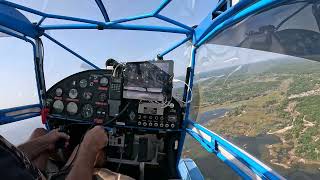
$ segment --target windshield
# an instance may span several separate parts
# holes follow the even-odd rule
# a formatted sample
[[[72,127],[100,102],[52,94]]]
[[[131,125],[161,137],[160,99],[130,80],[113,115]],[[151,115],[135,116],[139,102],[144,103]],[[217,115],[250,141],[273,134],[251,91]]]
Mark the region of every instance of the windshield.
[[[318,3],[308,3],[304,1],[291,3],[270,9],[251,16],[223,31],[198,49],[195,73],[192,108],[192,118],[209,129],[221,135],[263,161],[276,171],[289,179],[317,179],[320,174],[318,169],[320,161],[319,153],[320,147],[320,132],[319,128],[320,122],[319,106],[320,102],[320,65],[319,61],[320,49],[319,19],[320,9]],[[191,153],[191,157],[195,159],[201,169],[210,164],[216,163],[214,159],[210,160],[205,153]],[[199,147],[195,146],[188,146],[185,152],[196,152]],[[205,170],[204,174],[211,176],[210,172]],[[224,175],[225,179],[232,178]]]

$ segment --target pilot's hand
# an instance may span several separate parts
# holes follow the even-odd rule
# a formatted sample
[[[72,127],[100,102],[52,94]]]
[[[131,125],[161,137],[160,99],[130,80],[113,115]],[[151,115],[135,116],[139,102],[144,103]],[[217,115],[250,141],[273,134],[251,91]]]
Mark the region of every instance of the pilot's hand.
[[[42,139],[43,137],[44,141],[46,141],[48,145],[48,149],[50,150],[54,150],[56,145],[57,141],[61,140],[61,139],[65,141],[65,147],[68,146],[70,137],[69,135],[63,132],[59,132],[59,129],[55,129],[51,131],[46,134],[47,135],[42,136]]]
[[[86,147],[87,150],[97,154],[97,153],[105,147],[107,143],[108,139],[107,135],[103,127],[101,126],[96,126],[90,130],[85,134],[82,144],[82,146]]]

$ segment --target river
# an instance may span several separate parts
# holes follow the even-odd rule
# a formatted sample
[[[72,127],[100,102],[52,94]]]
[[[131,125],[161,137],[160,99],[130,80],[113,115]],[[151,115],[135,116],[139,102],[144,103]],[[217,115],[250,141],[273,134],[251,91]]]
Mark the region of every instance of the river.
[[[211,111],[204,112],[200,114],[198,119],[199,119],[198,123],[202,125],[204,125],[210,121],[211,121],[218,118],[222,117],[230,110],[225,108],[221,108],[219,109],[215,109]]]
[[[320,175],[319,167],[313,166],[308,167],[304,166],[287,169],[271,164],[268,160],[261,160],[264,156],[266,152],[269,153],[267,147],[265,146],[278,143],[282,143],[279,137],[275,135],[261,134],[255,137],[239,136],[231,139],[232,142],[255,157],[259,159],[265,163],[279,173],[285,177],[289,179],[297,180],[304,179],[308,180],[311,179],[319,179]],[[191,157],[196,163],[205,177],[205,179],[238,179],[236,174],[229,168],[219,160],[212,154],[207,153],[196,143],[190,137],[185,140],[191,142],[192,146],[189,146],[191,152],[199,152],[197,153],[192,153]],[[205,126],[208,122],[224,116],[230,109],[222,108],[209,111],[200,114],[199,123]],[[200,152],[201,156],[197,156]]]

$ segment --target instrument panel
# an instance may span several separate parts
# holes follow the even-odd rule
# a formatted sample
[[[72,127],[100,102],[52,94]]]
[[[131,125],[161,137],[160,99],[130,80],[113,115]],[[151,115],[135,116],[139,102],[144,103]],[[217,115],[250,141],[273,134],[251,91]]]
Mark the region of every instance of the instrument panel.
[[[70,156],[74,148],[81,142],[84,135],[93,125],[103,125],[108,133],[108,149],[105,153],[107,168],[115,171],[119,171],[112,168],[119,167],[122,163],[127,169],[120,171],[133,177],[138,178],[137,173],[137,166],[140,170],[151,172],[152,176],[155,175],[161,179],[177,178],[176,171],[168,171],[168,169],[175,169],[177,162],[177,146],[181,136],[181,127],[183,116],[183,107],[172,95],[173,61],[165,61],[157,63],[140,62],[128,63],[123,65],[113,61],[112,67],[99,70],[90,70],[81,72],[70,76],[58,82],[47,91],[45,100],[46,107],[49,111],[47,115],[47,124],[50,129],[54,129],[59,128],[70,135],[69,146],[62,151],[65,157]]]
[[[181,105],[173,98],[171,98],[171,102],[167,104],[163,104],[162,102],[152,102],[135,99],[126,99],[122,97],[123,91],[123,77],[114,77],[112,71],[102,70],[89,70],[72,75],[62,80],[49,89],[46,94],[46,105],[49,110],[49,120],[60,119],[82,122],[99,124],[103,124],[107,122],[112,121],[108,126],[127,126],[139,128],[175,129],[179,129],[182,118]],[[112,120],[120,114],[123,113],[116,120]]]
[[[86,121],[103,122],[109,118],[109,107],[108,100],[110,99],[109,95],[109,91],[120,91],[120,89],[115,89],[114,84],[110,90],[110,86],[112,80],[111,75],[105,71],[97,70],[91,70],[89,71],[81,72],[66,78],[58,83],[48,90],[46,103],[50,113],[51,114],[67,118],[81,120]]]

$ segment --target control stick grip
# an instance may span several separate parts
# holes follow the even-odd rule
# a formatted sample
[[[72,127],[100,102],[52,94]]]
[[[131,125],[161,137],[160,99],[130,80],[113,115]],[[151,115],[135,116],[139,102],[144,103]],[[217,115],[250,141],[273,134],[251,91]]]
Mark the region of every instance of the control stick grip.
[[[60,138],[57,142],[56,140],[55,147],[57,149],[61,149],[65,148],[65,146],[66,140],[62,138]],[[68,135],[67,131],[64,126],[60,126],[58,131],[60,132],[67,133]]]

